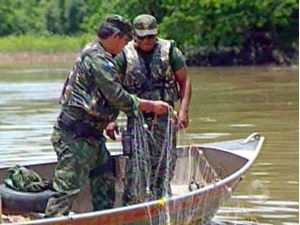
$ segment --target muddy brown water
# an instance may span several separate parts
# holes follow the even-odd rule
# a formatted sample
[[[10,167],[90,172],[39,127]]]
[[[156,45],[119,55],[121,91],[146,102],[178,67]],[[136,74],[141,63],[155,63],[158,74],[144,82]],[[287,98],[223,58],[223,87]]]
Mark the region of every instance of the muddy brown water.
[[[184,138],[191,143],[203,143],[243,138],[253,132],[257,132],[266,137],[266,141],[259,156],[235,191],[231,200],[220,209],[214,220],[216,224],[299,224],[299,128],[299,73],[298,67],[282,67],[262,66],[260,67],[223,67],[203,68],[195,67],[188,70],[192,80],[193,94],[190,109],[190,126],[186,129]],[[61,64],[47,63],[41,66],[31,60],[29,64],[25,66],[0,64],[0,163],[2,167],[19,163],[48,161],[56,158],[49,139],[52,131],[52,126],[59,110],[58,99],[65,75],[69,69],[70,63]]]

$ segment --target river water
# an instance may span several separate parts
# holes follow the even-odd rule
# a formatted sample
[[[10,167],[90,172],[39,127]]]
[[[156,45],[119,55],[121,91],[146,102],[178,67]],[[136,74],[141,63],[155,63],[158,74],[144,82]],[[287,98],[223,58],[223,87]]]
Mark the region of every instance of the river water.
[[[281,67],[263,66],[261,67],[225,67],[203,68],[189,68],[188,72],[192,78],[193,93],[190,109],[190,125],[185,132],[185,138],[191,143],[203,143],[242,138],[246,137],[253,132],[258,132],[267,138],[259,156],[235,191],[231,200],[222,207],[214,219],[215,224],[299,224],[299,124],[298,120],[299,112],[299,76],[298,67]],[[56,158],[49,140],[53,125],[59,110],[58,99],[63,83],[65,75],[70,65],[42,65],[31,63],[30,65],[12,66],[0,65],[0,166],[7,166],[32,162],[42,162],[51,160]]]

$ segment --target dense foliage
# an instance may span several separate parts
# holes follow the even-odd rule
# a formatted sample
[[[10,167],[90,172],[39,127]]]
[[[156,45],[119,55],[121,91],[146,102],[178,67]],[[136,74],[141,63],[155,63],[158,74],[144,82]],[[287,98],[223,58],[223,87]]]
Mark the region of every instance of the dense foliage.
[[[255,63],[259,63],[259,57],[263,61],[271,61],[278,55],[285,57],[289,54],[294,54],[298,49],[299,6],[297,0],[176,0],[70,0],[0,0],[0,36],[27,34],[42,35],[80,35],[84,33],[93,33],[101,17],[108,13],[117,13],[132,20],[137,14],[146,13],[154,15],[159,23],[160,36],[167,38],[175,39],[180,47],[186,52],[192,62],[196,64],[199,59],[209,61],[205,64],[215,64],[210,61],[218,60],[220,65],[219,57],[223,54],[221,61],[231,56],[236,61],[228,62],[232,64]],[[284,57],[276,60],[285,60]]]

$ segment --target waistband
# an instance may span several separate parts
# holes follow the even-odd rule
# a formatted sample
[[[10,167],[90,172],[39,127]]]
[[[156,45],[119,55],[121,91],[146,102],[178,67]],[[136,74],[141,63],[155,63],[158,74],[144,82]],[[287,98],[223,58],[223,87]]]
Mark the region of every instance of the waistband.
[[[70,131],[76,134],[76,136],[83,137],[95,137],[101,135],[103,135],[103,129],[98,129],[98,127],[96,127],[96,123],[93,120],[93,119],[86,115],[82,114],[77,114],[73,112],[74,113],[69,113],[69,111],[66,111],[62,110],[57,119],[57,125],[62,129],[68,131]]]

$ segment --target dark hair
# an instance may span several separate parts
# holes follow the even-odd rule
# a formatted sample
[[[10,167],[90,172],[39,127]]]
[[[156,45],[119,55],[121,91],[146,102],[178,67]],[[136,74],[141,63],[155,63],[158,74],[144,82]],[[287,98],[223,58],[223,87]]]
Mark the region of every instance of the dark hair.
[[[102,20],[97,30],[97,33],[98,37],[103,38],[107,38],[117,31],[120,36],[124,36],[126,35],[131,36],[132,31],[132,27],[130,22],[124,18],[116,14],[112,14],[110,15],[106,15]]]

